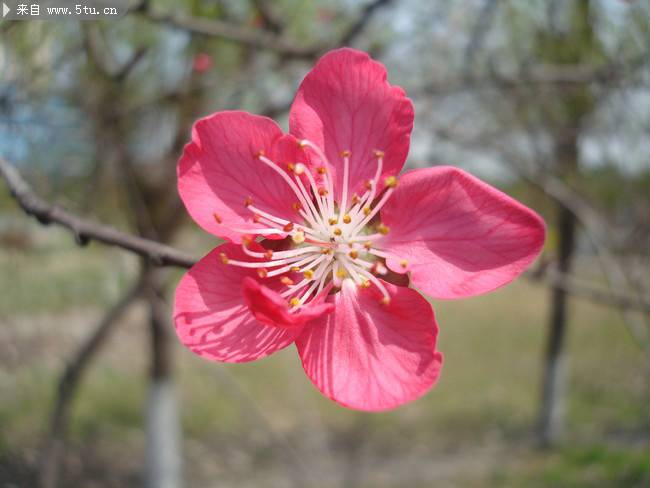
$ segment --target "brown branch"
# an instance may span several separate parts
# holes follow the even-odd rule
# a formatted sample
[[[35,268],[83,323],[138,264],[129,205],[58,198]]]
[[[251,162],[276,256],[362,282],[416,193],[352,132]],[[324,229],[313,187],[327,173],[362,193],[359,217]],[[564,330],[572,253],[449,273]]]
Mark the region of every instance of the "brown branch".
[[[467,77],[465,79],[455,78],[432,80],[425,85],[412,89],[410,94],[418,96],[439,95],[482,89],[497,89],[507,91],[525,87],[537,88],[546,87],[581,87],[585,85],[616,86],[624,81],[628,77],[636,73],[646,66],[650,58],[648,52],[643,55],[625,60],[613,62],[600,67],[579,64],[571,65],[547,65],[541,64],[520,72],[511,73],[489,72],[483,75]]]
[[[56,223],[70,230],[79,245],[84,245],[93,240],[128,250],[146,258],[158,266],[174,266],[189,268],[196,262],[195,258],[179,250],[152,240],[134,236],[120,231],[112,227],[78,216],[59,207],[50,204],[35,194],[30,187],[15,169],[5,161],[0,158],[0,174],[5,180],[13,196],[25,213],[33,216],[42,224]]]
[[[92,333],[79,348],[72,359],[68,363],[59,380],[49,425],[49,432],[40,461],[39,474],[39,487],[44,488],[56,488],[59,483],[61,464],[68,432],[71,405],[85,370],[128,308],[144,291],[144,271],[141,277],[101,319]]]
[[[274,51],[287,57],[294,58],[313,58],[320,50],[315,47],[301,48],[299,42],[283,38],[276,34],[267,30],[232,24],[217,20],[194,17],[176,13],[164,13],[149,9],[137,11],[141,16],[152,22],[162,24],[197,35],[220,38],[255,48]]]
[[[355,22],[348,27],[339,40],[338,45],[345,46],[352,44],[355,39],[361,34],[372,17],[374,13],[382,7],[386,6],[391,4],[393,0],[374,0],[365,6]]]

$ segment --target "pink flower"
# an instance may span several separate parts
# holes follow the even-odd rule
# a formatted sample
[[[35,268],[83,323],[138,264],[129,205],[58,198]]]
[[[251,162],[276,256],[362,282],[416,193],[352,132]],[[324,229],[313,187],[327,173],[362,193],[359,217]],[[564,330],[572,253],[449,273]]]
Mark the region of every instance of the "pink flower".
[[[212,68],[213,63],[212,58],[209,54],[202,52],[195,54],[192,64],[192,69],[196,72],[200,73],[204,73],[208,71]]]
[[[207,231],[228,241],[205,256],[183,277],[176,291],[174,318],[179,339],[195,353],[213,361],[242,362],[263,358],[295,342],[306,374],[324,395],[349,408],[374,411],[390,409],[420,397],[438,380],[443,355],[436,351],[437,326],[431,304],[407,283],[433,298],[450,299],[480,295],[509,283],[531,264],[541,250],[545,232],[544,222],[535,212],[458,168],[436,167],[408,171],[397,179],[407,156],[414,115],[412,104],[401,88],[388,84],[384,67],[359,50],[341,49],[326,53],[303,81],[291,109],[289,135],[268,118],[235,111],[219,112],[197,121],[178,167],[179,193],[193,219]]]

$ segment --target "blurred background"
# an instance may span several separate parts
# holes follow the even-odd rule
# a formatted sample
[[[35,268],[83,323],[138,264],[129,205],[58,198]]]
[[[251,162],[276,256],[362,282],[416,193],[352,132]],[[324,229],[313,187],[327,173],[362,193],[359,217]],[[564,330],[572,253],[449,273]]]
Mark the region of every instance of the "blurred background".
[[[469,170],[543,214],[550,230],[543,255],[530,273],[495,293],[468,300],[433,303],[440,326],[439,347],[447,358],[438,386],[422,399],[390,413],[368,414],[347,410],[322,397],[305,378],[293,347],[251,365],[224,365],[205,362],[179,346],[171,324],[170,298],[183,269],[153,266],[125,250],[91,242],[56,225],[44,226],[24,213],[3,184],[0,189],[0,487],[392,487],[650,487],[650,35],[650,4],[643,0],[456,0],[452,1],[386,0],[151,0],[138,3],[120,20],[0,22],[0,158],[20,172],[38,195],[77,214],[202,256],[218,243],[189,220],[176,194],[175,165],[195,118],[223,109],[242,109],[271,116],[286,128],[287,112],[298,83],[323,52],[343,45],[366,50],[387,66],[390,82],[404,87],[416,106],[416,123],[408,166],[451,164]]]

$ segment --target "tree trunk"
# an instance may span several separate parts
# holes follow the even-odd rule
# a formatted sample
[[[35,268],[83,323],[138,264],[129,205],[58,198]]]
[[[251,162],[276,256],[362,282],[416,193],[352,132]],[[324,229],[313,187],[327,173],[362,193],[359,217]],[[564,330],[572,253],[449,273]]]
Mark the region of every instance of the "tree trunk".
[[[171,345],[169,335],[170,328],[167,323],[167,311],[162,301],[163,291],[163,282],[158,271],[153,276],[147,297],[150,311],[150,318],[152,361],[150,375],[150,386],[146,414],[146,441],[145,486],[149,488],[180,488],[182,484],[181,440],[179,410],[174,386],[171,375]]]
[[[549,333],[546,352],[541,405],[539,442],[544,447],[550,447],[558,443],[564,435],[566,410],[566,389],[568,377],[568,367],[565,349],[565,339],[568,322],[568,296],[566,290],[554,286],[551,290],[549,325]],[[575,246],[576,228],[576,219],[573,212],[559,204],[557,211],[558,251],[558,269],[563,273],[569,274],[571,270]],[[565,132],[566,138],[556,143],[556,159],[566,176],[574,175],[578,165],[578,130]]]

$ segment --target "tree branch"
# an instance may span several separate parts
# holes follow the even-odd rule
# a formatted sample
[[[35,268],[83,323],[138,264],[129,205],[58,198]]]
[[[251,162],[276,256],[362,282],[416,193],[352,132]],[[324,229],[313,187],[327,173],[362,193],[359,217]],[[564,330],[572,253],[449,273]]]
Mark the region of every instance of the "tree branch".
[[[98,323],[92,333],[81,345],[67,365],[59,380],[52,412],[50,420],[48,437],[40,460],[39,479],[39,487],[44,488],[57,488],[60,475],[60,468],[68,431],[71,404],[84,372],[128,307],[142,294],[145,282],[144,271],[142,275],[114,306],[110,308]]]
[[[287,57],[296,58],[311,58],[317,54],[320,49],[316,47],[300,47],[300,43],[295,41],[286,39],[268,30],[252,28],[240,25],[234,25],[218,20],[195,17],[174,13],[164,13],[148,9],[137,11],[146,19],[152,22],[166,25],[198,35],[212,37],[217,37],[255,48],[274,51]]]
[[[78,216],[59,207],[50,204],[36,195],[22,177],[9,163],[0,158],[0,174],[5,180],[13,196],[25,213],[34,216],[40,223],[45,225],[55,223],[69,229],[75,237],[76,242],[80,245],[85,245],[91,240],[96,240],[105,244],[120,247],[135,253],[148,259],[157,266],[174,266],[189,268],[196,262],[195,258],[183,252],[161,243],[122,232],[112,227]]]

